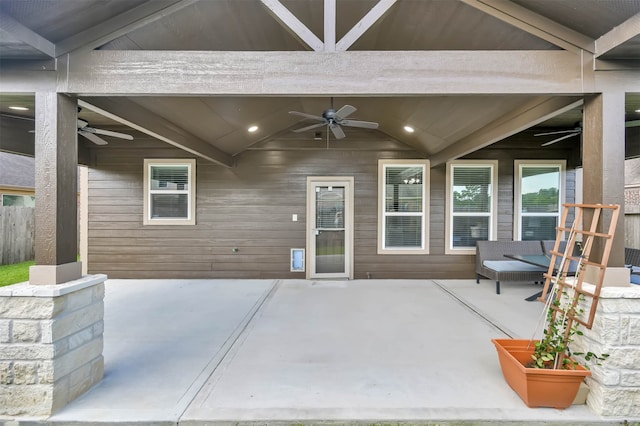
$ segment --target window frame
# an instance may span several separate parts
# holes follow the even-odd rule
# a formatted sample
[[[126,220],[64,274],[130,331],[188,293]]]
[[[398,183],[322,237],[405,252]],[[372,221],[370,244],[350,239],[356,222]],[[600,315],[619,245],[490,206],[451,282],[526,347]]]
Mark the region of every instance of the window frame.
[[[426,159],[380,159],[378,162],[378,223],[377,254],[391,254],[412,255],[429,254],[429,228],[430,224],[429,220],[430,194],[430,161]],[[385,211],[386,193],[386,169],[390,167],[421,167],[423,172],[422,195],[422,213],[415,213],[391,214]],[[385,243],[386,219],[387,216],[422,216],[421,227],[422,225],[422,243],[420,248],[407,248],[395,247],[387,248]]]
[[[526,216],[536,216],[557,217],[557,224],[560,224],[561,217],[566,196],[566,160],[556,159],[550,159],[546,160],[514,160],[514,214],[513,241],[522,241],[522,218]],[[558,166],[560,172],[559,185],[558,208],[556,213],[542,213],[522,214],[522,168],[527,167],[543,167]]]
[[[15,191],[10,192],[8,191],[4,191],[0,190],[0,206],[16,206],[15,204],[11,204],[7,205],[5,197],[21,197],[22,199],[29,198],[29,205],[22,204],[22,205],[18,207],[35,207],[35,193],[30,193]]]
[[[447,170],[446,173],[446,198],[445,233],[445,254],[467,255],[476,253],[476,247],[453,247],[453,228],[454,216],[478,216],[489,217],[489,240],[497,240],[498,219],[497,215],[498,209],[498,174],[499,160],[453,160],[446,163]],[[453,172],[456,167],[465,167],[482,168],[487,167],[491,169],[491,188],[492,196],[489,213],[462,213],[456,214],[453,210]]]
[[[196,225],[196,159],[144,159],[144,182],[143,225]],[[150,181],[152,174],[150,169],[155,166],[186,166],[188,170],[188,190],[151,190]],[[187,218],[151,218],[151,195],[155,193],[166,194],[187,194]]]

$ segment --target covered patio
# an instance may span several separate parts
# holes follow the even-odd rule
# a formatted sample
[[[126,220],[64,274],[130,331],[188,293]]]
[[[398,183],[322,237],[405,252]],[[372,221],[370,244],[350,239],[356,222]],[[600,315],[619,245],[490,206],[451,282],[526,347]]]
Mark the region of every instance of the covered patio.
[[[109,280],[106,284],[105,309],[105,376],[102,382],[48,420],[52,424],[104,422],[115,423],[203,425],[239,423],[304,424],[315,422],[366,423],[402,422],[438,424],[492,423],[619,424],[623,419],[632,422],[640,418],[599,417],[585,405],[574,405],[565,410],[528,408],[504,381],[491,337],[531,337],[544,305],[523,300],[541,287],[531,284],[507,283],[501,296],[494,295],[492,282],[467,280],[369,280],[341,281],[269,280],[154,280],[152,293],[146,280]]]
[[[457,160],[473,167],[479,159],[491,171],[492,208],[483,239],[523,240],[518,228],[518,161],[559,161],[556,203],[577,201],[576,170],[583,170],[582,201],[591,204],[624,204],[624,157],[637,156],[640,124],[640,3],[573,0],[553,3],[538,0],[380,1],[211,0],[62,0],[54,2],[7,0],[0,5],[0,150],[36,156],[36,264],[30,271],[30,286],[0,290],[9,315],[2,317],[2,396],[7,411],[55,414],[57,420],[102,407],[101,417],[137,412],[117,408],[148,401],[163,419],[216,421],[208,407],[224,418],[348,418],[383,408],[390,418],[450,418],[470,404],[468,416],[486,420],[497,413],[524,408],[499,379],[489,338],[499,330],[450,298],[436,280],[472,278],[475,246],[452,247],[451,167]],[[597,377],[609,389],[598,410],[611,416],[638,406],[639,312],[624,261],[624,222],[620,220],[606,273],[622,310],[632,307],[633,321],[614,318],[597,332],[606,344],[628,344],[616,357],[615,375]],[[290,264],[292,249],[306,248],[306,279],[326,273],[312,269],[316,229],[307,200],[317,197],[308,179],[320,178],[315,189],[332,192],[331,176],[355,198],[333,213],[335,227],[344,228],[342,278],[389,278],[385,281],[307,281]],[[420,166],[418,179],[397,180],[392,186],[420,184],[413,224],[399,233],[416,235],[411,255],[396,253],[383,216],[402,212],[397,197],[387,206],[380,173],[386,162]],[[249,278],[260,279],[239,312],[211,311],[212,303],[190,311],[189,303],[177,304],[182,288],[214,283],[201,291],[214,302],[229,282],[246,291]],[[140,290],[139,301],[120,314],[103,317],[104,281],[109,278],[150,278],[146,281],[110,281],[113,293]],[[479,345],[474,381],[460,387],[461,360],[447,357],[443,347],[460,348],[476,338]],[[89,193],[83,229],[89,242],[78,249],[77,164],[89,165]],[[321,119],[335,102],[377,126],[343,130],[333,121]],[[169,369],[175,387],[159,386],[165,379],[146,370],[156,358],[158,371]],[[568,131],[573,139],[542,139],[536,134]],[[582,406],[563,412],[535,410],[553,416],[592,412]],[[457,369],[435,375],[429,366],[447,362]],[[170,179],[152,173],[177,164],[178,173]],[[166,210],[152,211],[153,200],[168,200]],[[510,318],[499,327],[507,331],[516,321]],[[161,281],[167,277],[208,281]],[[118,379],[139,378],[137,386]],[[488,317],[500,311],[490,305]],[[103,346],[107,363],[104,382]]]

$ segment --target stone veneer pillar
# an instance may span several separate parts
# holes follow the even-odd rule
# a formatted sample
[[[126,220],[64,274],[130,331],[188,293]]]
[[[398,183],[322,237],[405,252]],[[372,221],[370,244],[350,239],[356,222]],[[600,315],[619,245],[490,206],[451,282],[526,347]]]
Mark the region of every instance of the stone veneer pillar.
[[[0,288],[0,415],[11,416],[49,416],[86,391],[101,380],[104,372],[103,350],[104,286],[106,275],[89,275],[80,279],[57,285],[32,285],[25,283]]]
[[[582,327],[585,336],[577,336],[572,347],[575,351],[589,350],[598,354],[607,353],[611,356],[599,366],[591,366],[593,376],[586,379],[589,390],[587,405],[598,414],[606,416],[640,416],[640,286],[633,285],[626,287],[602,287],[600,300],[592,329],[588,330]]]

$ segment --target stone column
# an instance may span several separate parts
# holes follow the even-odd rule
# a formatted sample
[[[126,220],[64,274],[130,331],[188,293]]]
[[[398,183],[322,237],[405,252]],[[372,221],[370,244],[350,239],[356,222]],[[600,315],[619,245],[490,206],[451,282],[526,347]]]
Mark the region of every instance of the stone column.
[[[607,416],[640,417],[640,286],[632,285],[628,287],[603,287],[593,327],[590,331],[583,328],[584,336],[577,336],[572,346],[575,350],[584,352],[589,351],[599,354],[609,354],[609,358],[602,362],[600,366],[591,365],[592,377],[587,379],[589,390],[587,405],[597,414]]]
[[[91,275],[78,280],[58,285],[43,286],[26,283],[0,288],[0,416],[34,416],[45,417],[51,415],[101,380],[104,372],[103,349],[103,323],[104,309],[103,304],[105,275]]]

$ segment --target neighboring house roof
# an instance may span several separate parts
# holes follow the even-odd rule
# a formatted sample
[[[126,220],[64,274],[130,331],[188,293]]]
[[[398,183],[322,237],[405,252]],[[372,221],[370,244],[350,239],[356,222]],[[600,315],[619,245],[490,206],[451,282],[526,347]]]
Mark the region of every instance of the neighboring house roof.
[[[0,152],[0,187],[12,186],[10,187],[35,188],[35,158],[10,153]]]

